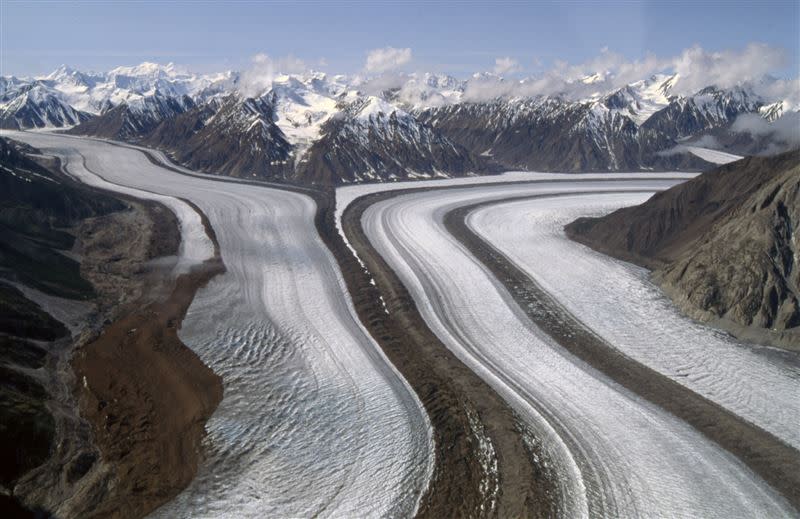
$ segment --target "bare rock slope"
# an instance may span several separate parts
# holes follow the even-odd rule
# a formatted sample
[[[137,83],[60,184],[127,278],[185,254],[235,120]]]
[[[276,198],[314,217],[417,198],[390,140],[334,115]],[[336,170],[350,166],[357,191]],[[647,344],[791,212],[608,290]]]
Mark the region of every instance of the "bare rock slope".
[[[740,336],[763,339],[776,344],[800,348],[800,239],[797,234],[800,217],[800,149],[769,158],[751,157],[716,169],[655,196],[640,206],[621,209],[602,218],[580,218],[566,227],[567,234],[572,238],[610,255],[643,265],[654,270],[654,278],[683,310],[693,317],[719,324]]]

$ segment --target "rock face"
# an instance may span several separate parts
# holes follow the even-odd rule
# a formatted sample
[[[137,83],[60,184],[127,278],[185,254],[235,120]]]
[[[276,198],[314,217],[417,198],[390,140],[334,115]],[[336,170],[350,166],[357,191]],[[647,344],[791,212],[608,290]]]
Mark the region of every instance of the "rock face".
[[[106,111],[102,116],[93,118],[86,121],[81,126],[81,133],[116,140],[131,140],[148,133],[158,126],[162,121],[173,118],[195,107],[194,102],[188,96],[174,97],[164,95],[157,91],[154,95],[144,97],[120,104]],[[66,133],[76,133],[73,129]]]
[[[105,73],[84,73],[63,66],[44,78],[0,77],[0,128],[72,127],[71,133],[126,141],[159,148],[184,165],[207,173],[300,184],[331,185],[494,173],[499,170],[526,170],[571,172],[708,170],[713,165],[690,152],[689,146],[717,149],[736,155],[773,154],[795,148],[800,141],[797,129],[800,107],[775,78],[743,79],[731,87],[686,85],[680,74],[657,74],[624,84],[607,71],[554,84],[534,78],[513,81],[494,74],[476,74],[465,80],[434,74],[408,74],[393,78],[332,75],[310,71],[272,76],[256,84],[237,72],[195,75],[171,65],[144,63],[134,67],[118,67]]]
[[[467,102],[426,109],[418,114],[419,120],[442,132],[444,136],[472,151],[490,157],[507,169],[518,169],[568,172],[658,170],[704,170],[710,165],[691,155],[666,152],[675,148],[682,139],[729,126],[739,115],[756,112],[762,104],[744,89],[719,90],[709,87],[690,97],[666,96],[670,82],[666,81],[652,85],[661,97],[657,103],[644,97],[642,85],[628,86],[599,99],[573,102],[551,97],[520,99],[497,99],[491,102],[473,103]]]
[[[71,106],[43,85],[38,83],[34,83],[18,89],[9,103],[3,106],[0,103],[0,128],[9,129],[59,127],[76,125],[90,119],[91,115],[76,109]]]
[[[197,471],[205,423],[222,398],[222,382],[176,335],[196,290],[224,268],[218,258],[175,278],[151,260],[175,256],[181,239],[177,220],[167,208],[157,204],[119,199],[71,180],[33,148],[0,137],[0,386],[0,517],[141,517],[181,492]],[[47,313],[53,309],[29,288],[63,298],[58,306],[69,316],[66,326]]]
[[[336,184],[357,181],[459,176],[471,172],[486,172],[489,168],[488,163],[474,156],[462,146],[455,144],[411,115],[375,97],[356,100],[344,108],[339,117],[333,118],[323,126],[321,138],[312,145],[298,167],[296,180],[302,183]]]
[[[237,177],[254,177],[270,180],[283,180],[293,171],[292,147],[281,130],[273,121],[274,114],[272,104],[265,98],[249,98],[242,100],[233,95],[206,105],[198,107],[175,118],[166,120],[152,131],[144,135],[139,142],[166,151],[178,162],[192,169]]]
[[[686,312],[697,318],[733,323],[733,332],[739,327],[777,332],[787,341],[800,347],[800,238],[797,231],[800,218],[800,150],[768,158],[747,158],[706,173],[690,181],[658,194],[640,206],[621,209],[602,218],[581,218],[565,227],[569,236],[601,251],[654,269],[654,278]]]
[[[601,102],[589,103],[567,103],[557,99],[497,100],[491,103],[465,103],[426,110],[419,114],[420,120],[439,131],[449,139],[479,155],[489,158],[502,165],[504,169],[571,172],[685,169],[700,170],[710,166],[699,158],[684,154],[658,154],[659,151],[673,148],[677,143],[668,133],[641,129],[627,116],[614,109],[613,99],[608,100],[610,107]]]

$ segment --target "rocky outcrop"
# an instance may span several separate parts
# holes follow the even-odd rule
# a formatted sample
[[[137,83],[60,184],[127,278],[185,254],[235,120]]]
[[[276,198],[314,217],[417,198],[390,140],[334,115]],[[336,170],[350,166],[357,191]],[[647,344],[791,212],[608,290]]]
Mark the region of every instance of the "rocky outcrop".
[[[656,195],[640,206],[621,209],[602,218],[581,218],[565,227],[569,236],[601,251],[654,269],[654,278],[683,310],[695,317],[725,325],[734,332],[746,335],[755,330],[773,332],[766,335],[781,344],[800,346],[800,239],[797,232],[800,219],[800,150],[768,158],[748,158],[717,169]]]
[[[223,269],[219,256],[175,279],[170,258],[176,254],[181,240],[177,219],[162,205],[115,196],[77,183],[47,162],[47,168],[30,159],[29,154],[46,163],[38,150],[0,139],[0,309],[0,472],[0,515],[7,517],[141,517],[178,494],[196,474],[205,424],[222,397],[222,382],[176,335],[196,290]],[[48,314],[55,310],[63,324]]]
[[[117,140],[133,140],[150,132],[165,120],[170,119],[195,107],[195,103],[188,96],[176,97],[167,96],[157,92],[153,95],[144,97],[125,103],[120,104],[108,110],[101,116],[92,118],[84,122],[80,127],[71,129],[67,133],[81,134]]]
[[[487,161],[473,155],[463,147],[454,143],[433,129],[419,122],[414,116],[373,97],[358,100],[345,107],[340,116],[332,119],[324,125],[322,137],[313,145],[299,165],[295,178],[298,182],[309,184],[317,183],[329,185],[360,181],[461,176],[470,173],[492,171]]]
[[[611,96],[604,101],[577,103],[551,98],[496,100],[490,103],[463,103],[424,110],[418,114],[419,120],[439,131],[447,138],[473,152],[492,159],[507,169],[568,172],[658,170],[706,170],[710,165],[698,158],[684,153],[661,153],[677,146],[673,131],[640,127],[619,108],[616,96]],[[669,119],[669,113],[653,115],[660,120]]]
[[[0,128],[8,129],[59,127],[76,125],[91,119],[91,114],[75,109],[45,86],[37,82],[32,84],[23,86],[15,91],[15,95],[8,104],[0,103]]]
[[[282,180],[291,175],[293,168],[293,150],[283,133],[273,120],[273,106],[266,97],[241,99],[233,95],[221,100],[216,100],[207,105],[199,107],[173,119],[168,119],[161,125],[139,139],[140,143],[166,151],[178,162],[194,170],[237,177],[247,177],[268,180]]]

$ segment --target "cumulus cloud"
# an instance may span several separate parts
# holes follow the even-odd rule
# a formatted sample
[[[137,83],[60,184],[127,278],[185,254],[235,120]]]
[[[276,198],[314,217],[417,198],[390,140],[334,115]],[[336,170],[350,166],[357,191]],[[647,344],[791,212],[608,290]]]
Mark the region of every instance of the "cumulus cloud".
[[[369,95],[378,95],[388,90],[400,89],[408,83],[410,76],[406,74],[392,71],[375,76],[363,78],[356,78],[354,84],[358,86],[360,91]]]
[[[692,144],[693,146],[712,149],[722,149],[719,140],[715,137],[711,135],[704,135],[699,138],[693,141]]]
[[[480,75],[470,81],[464,99],[479,101],[500,97],[517,96],[521,97],[542,95],[557,96],[573,99],[580,99],[611,92],[631,83],[659,73],[679,73],[679,79],[672,93],[686,95],[692,94],[712,84],[723,89],[746,83],[767,100],[788,100],[794,105],[800,104],[800,79],[759,81],[767,74],[782,67],[786,63],[785,51],[763,44],[753,43],[741,49],[718,52],[710,52],[696,46],[687,49],[675,56],[661,57],[651,54],[632,60],[607,48],[601,49],[598,55],[581,63],[555,62],[551,68],[534,77],[519,81],[510,81],[488,75]],[[509,58],[498,58],[493,72],[498,75],[513,69],[516,63]]]
[[[777,79],[769,81],[755,82],[753,86],[757,94],[768,100],[782,100],[787,102],[791,106],[800,106],[800,78],[792,79]]]
[[[261,53],[251,57],[251,66],[242,73],[239,85],[239,89],[242,94],[247,97],[254,97],[262,94],[271,87],[273,80],[277,75],[282,73],[289,74],[306,72],[308,69],[304,61],[290,55],[282,58],[272,58],[266,54]]]
[[[599,82],[611,82],[621,86],[630,82],[652,74],[666,67],[669,60],[658,59],[655,55],[647,54],[643,60],[628,60],[623,55],[614,52],[607,48],[603,48],[597,56],[579,64],[569,64],[558,60],[550,73],[566,81],[574,82],[583,78],[597,74]]]
[[[510,57],[499,57],[495,59],[495,65],[493,71],[494,73],[499,75],[512,73],[519,70],[519,65],[518,61]]]
[[[466,101],[485,101],[501,97],[522,97],[555,96],[573,100],[595,98],[610,93],[638,80],[647,79],[655,74],[678,74],[679,78],[670,94],[691,95],[708,86],[727,88],[740,84],[752,89],[767,102],[786,100],[790,106],[800,106],[800,78],[786,79],[765,78],[769,73],[782,68],[786,62],[785,51],[765,44],[752,43],[742,48],[723,51],[708,51],[698,46],[688,48],[674,56],[659,56],[647,54],[637,59],[630,59],[607,48],[601,49],[596,56],[578,64],[559,61],[534,76],[519,80],[502,77],[520,70],[520,62],[508,56],[496,58],[492,72],[475,75],[465,83],[462,99]],[[437,94],[438,89],[421,83],[403,71],[402,67],[411,61],[411,50],[387,47],[369,52],[363,72],[364,77],[356,78],[354,84],[366,93],[379,94],[388,90],[397,90],[400,100],[423,99],[427,105],[445,104],[456,100],[454,96],[443,97]]]
[[[394,70],[410,62],[412,58],[412,53],[410,48],[405,48],[399,49],[391,47],[384,47],[386,48],[375,49],[368,52],[364,70],[369,73],[381,73]]]
[[[749,113],[738,116],[730,129],[734,132],[748,134],[755,139],[766,138],[769,142],[764,154],[773,154],[800,147],[800,112],[788,112],[772,122],[768,121],[757,114]]]
[[[527,78],[521,81],[509,81],[502,78],[483,75],[471,80],[465,93],[465,98],[474,101],[481,101],[498,97],[506,97],[510,96],[527,97],[542,95],[559,96],[576,99],[583,98],[602,92],[609,92],[668,68],[669,60],[660,59],[654,55],[648,55],[640,60],[628,60],[623,56],[604,47],[596,57],[581,63],[573,64],[562,61],[556,61],[552,68],[535,77]],[[508,58],[497,58],[494,74],[501,75],[501,65],[516,66],[516,62],[500,61]]]
[[[752,43],[740,50],[730,50],[718,52],[709,52],[697,46],[684,50],[681,54],[673,59],[672,69],[680,75],[680,80],[677,86],[680,93],[692,93],[706,86],[714,85],[720,88],[728,88],[744,82],[757,80],[786,64],[786,55],[784,51],[761,43]]]

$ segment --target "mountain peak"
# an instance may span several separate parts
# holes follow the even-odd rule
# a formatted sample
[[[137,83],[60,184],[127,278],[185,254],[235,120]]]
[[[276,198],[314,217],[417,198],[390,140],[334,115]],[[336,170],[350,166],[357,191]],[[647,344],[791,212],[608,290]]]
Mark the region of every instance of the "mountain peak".
[[[44,79],[52,80],[56,80],[72,75],[76,72],[73,68],[65,64],[62,64],[52,72],[46,76],[44,76]]]
[[[116,75],[135,77],[174,77],[180,75],[189,75],[180,73],[172,62],[163,65],[153,62],[146,61],[134,66],[123,66],[117,67],[109,71],[109,76],[118,76]]]

